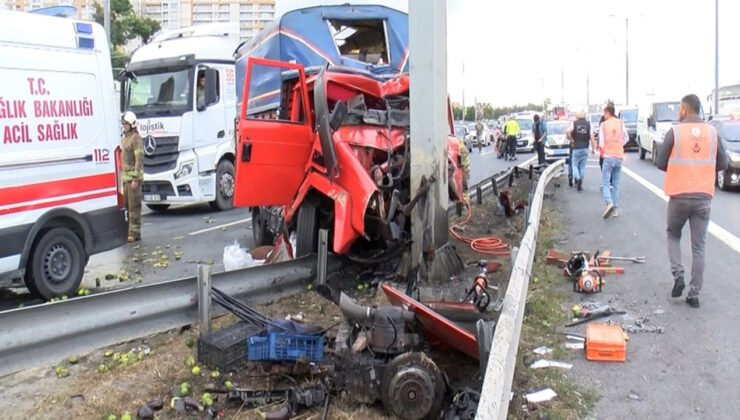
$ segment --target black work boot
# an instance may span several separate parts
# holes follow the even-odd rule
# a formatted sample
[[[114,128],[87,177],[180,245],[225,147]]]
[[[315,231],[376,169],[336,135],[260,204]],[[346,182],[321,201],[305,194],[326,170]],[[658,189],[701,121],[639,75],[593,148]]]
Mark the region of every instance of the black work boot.
[[[674,285],[671,292],[671,297],[680,297],[685,287],[685,285],[683,277],[679,277],[674,280]],[[688,299],[687,297],[687,301],[688,303]],[[697,303],[698,305],[698,301],[697,299]]]
[[[686,298],[686,302],[690,307],[695,308],[699,308],[700,306],[699,300],[698,296],[687,296]]]
[[[576,181],[577,185],[577,189],[579,192],[582,191],[582,179],[579,179]]]
[[[573,180],[572,176],[569,176],[568,179],[569,183],[569,187],[573,187]]]

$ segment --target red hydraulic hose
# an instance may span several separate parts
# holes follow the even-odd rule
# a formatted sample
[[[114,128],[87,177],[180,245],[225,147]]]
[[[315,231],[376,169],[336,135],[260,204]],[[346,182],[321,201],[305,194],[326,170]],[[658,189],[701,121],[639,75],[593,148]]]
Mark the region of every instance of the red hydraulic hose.
[[[455,229],[462,227],[468,223],[472,214],[472,209],[469,200],[463,200],[467,208],[467,215],[463,221],[454,225],[449,228],[451,235],[460,241],[470,245],[471,249],[481,254],[496,256],[506,256],[510,254],[507,244],[496,236],[474,238],[468,237],[458,233]]]

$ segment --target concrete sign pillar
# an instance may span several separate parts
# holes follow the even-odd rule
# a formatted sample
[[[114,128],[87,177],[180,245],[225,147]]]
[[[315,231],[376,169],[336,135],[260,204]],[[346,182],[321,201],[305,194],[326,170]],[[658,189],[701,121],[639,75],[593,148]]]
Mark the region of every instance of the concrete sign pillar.
[[[435,278],[432,262],[436,250],[448,242],[448,220],[447,216],[448,194],[446,143],[449,131],[447,109],[446,0],[409,0],[410,84],[410,121],[411,197],[425,190],[425,185],[429,185],[428,193],[423,194],[411,216],[413,245],[412,250],[413,265],[421,263],[422,278]]]

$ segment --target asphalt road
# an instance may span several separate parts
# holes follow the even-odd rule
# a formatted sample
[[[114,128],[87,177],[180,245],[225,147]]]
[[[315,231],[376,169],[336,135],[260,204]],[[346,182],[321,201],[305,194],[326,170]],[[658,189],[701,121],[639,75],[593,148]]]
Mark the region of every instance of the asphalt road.
[[[740,239],[717,228],[707,236],[705,281],[699,309],[690,308],[682,299],[670,298],[672,282],[667,255],[665,233],[666,202],[660,193],[662,186],[662,174],[646,162],[639,161],[636,154],[628,154],[621,184],[620,217],[604,220],[600,217],[605,206],[598,186],[600,174],[597,160],[589,161],[583,192],[568,188],[566,180],[555,194],[554,206],[561,211],[564,232],[560,246],[566,249],[611,249],[614,255],[647,257],[647,264],[623,264],[627,271],[624,276],[610,275],[601,294],[590,296],[572,294],[572,304],[588,298],[607,302],[616,309],[629,312],[623,317],[611,317],[614,321],[631,324],[639,317],[647,317],[650,325],[664,327],[664,334],[634,332],[628,336],[626,363],[587,362],[581,352],[574,353],[574,366],[569,375],[589,386],[595,387],[602,396],[592,417],[602,419],[651,418],[657,419],[736,418],[740,408],[740,352],[740,335],[736,332],[740,319],[740,284],[738,274],[740,267]],[[712,208],[712,223],[731,232],[739,232],[740,195],[718,192]],[[683,260],[688,273],[690,269],[689,231],[686,226],[682,243]],[[585,326],[567,329],[583,334]],[[571,290],[571,285],[564,281],[563,290]]]
[[[513,164],[519,164],[535,155],[532,153],[521,153],[517,154],[518,161],[509,161],[502,159],[497,159],[496,154],[494,152],[493,145],[485,147],[480,150],[476,147],[469,151],[469,155],[471,175],[469,185],[477,184],[485,178],[493,175],[507,168]]]

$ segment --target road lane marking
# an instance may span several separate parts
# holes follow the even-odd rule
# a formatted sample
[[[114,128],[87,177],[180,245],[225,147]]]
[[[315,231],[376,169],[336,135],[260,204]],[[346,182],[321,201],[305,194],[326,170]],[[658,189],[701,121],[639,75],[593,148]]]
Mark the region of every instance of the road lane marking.
[[[710,220],[708,231],[719,240],[736,252],[740,253],[740,238],[734,235],[714,222]],[[663,190],[659,188],[641,176],[629,169],[623,166],[623,170],[626,174],[667,203],[670,198],[664,194]]]
[[[479,153],[480,156],[485,156],[489,154],[493,153],[493,151],[486,151],[488,152]]]
[[[252,217],[240,220],[224,224],[208,228],[192,232],[187,235],[192,236],[193,236],[212,231],[227,227],[250,222],[253,219],[251,218]]]

